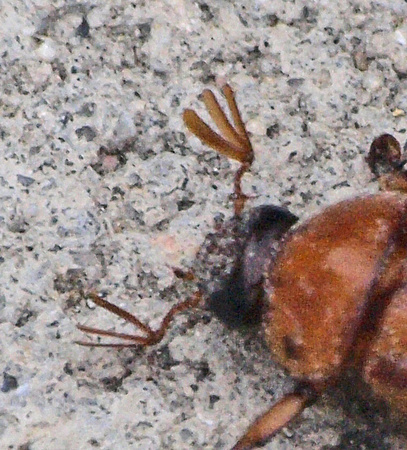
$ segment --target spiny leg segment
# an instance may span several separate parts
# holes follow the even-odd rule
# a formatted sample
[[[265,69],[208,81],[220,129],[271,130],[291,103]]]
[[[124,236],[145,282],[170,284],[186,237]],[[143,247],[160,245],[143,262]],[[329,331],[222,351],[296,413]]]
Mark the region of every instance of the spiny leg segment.
[[[241,184],[241,180],[244,174],[249,170],[254,159],[254,154],[249,137],[237,106],[234,93],[229,85],[225,85],[222,90],[227,102],[234,125],[232,125],[213,94],[210,90],[204,90],[202,94],[202,99],[210,116],[219,130],[220,134],[217,133],[211,128],[191,109],[185,109],[183,116],[184,122],[188,129],[205,144],[222,154],[241,163],[240,169],[236,172],[234,182],[234,210],[236,216],[240,216],[244,208],[244,204],[248,198],[242,191]]]

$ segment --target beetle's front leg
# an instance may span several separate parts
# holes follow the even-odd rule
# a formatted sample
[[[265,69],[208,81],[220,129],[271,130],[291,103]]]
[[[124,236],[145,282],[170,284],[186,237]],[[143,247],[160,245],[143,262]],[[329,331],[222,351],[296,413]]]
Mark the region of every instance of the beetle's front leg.
[[[235,175],[234,184],[234,210],[236,216],[240,216],[244,208],[245,203],[249,197],[242,192],[241,184],[241,180],[244,174],[249,170],[254,159],[254,154],[249,137],[239,111],[233,91],[229,85],[225,85],[222,90],[227,102],[234,125],[232,125],[213,94],[210,90],[205,90],[202,94],[202,99],[212,119],[220,132],[219,134],[214,131],[191,109],[185,109],[183,116],[184,122],[189,130],[205,144],[231,159],[236,160],[242,164]]]
[[[122,340],[122,342],[114,343],[97,343],[85,341],[77,341],[76,343],[83,346],[94,347],[126,348],[143,346],[145,347],[154,345],[160,342],[164,336],[174,316],[188,309],[198,306],[202,299],[201,291],[197,291],[188,299],[173,306],[165,316],[159,328],[155,330],[141,321],[134,315],[104,299],[95,293],[90,293],[89,296],[95,304],[105,309],[122,318],[133,325],[146,336],[142,336],[105,330],[81,325],[77,325],[78,329],[86,333],[116,338]]]

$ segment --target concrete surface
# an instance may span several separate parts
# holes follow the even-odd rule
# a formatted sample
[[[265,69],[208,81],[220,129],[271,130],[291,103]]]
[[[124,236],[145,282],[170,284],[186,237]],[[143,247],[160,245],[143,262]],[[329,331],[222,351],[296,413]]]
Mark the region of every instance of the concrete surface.
[[[0,318],[2,387],[0,393],[0,449],[228,449],[256,417],[292,386],[288,377],[270,361],[262,341],[228,331],[216,320],[200,313],[179,316],[161,345],[144,351],[78,347],[73,341],[84,338],[76,328],[77,323],[124,331],[133,329],[81,297],[80,291],[96,290],[156,327],[172,304],[192,293],[195,288],[174,278],[171,265],[205,271],[195,256],[216,221],[228,220],[233,212],[228,198],[237,166],[204,147],[185,130],[180,116],[185,106],[204,111],[196,96],[206,87],[218,87],[228,80],[234,88],[256,151],[256,161],[244,181],[245,191],[258,196],[250,204],[281,203],[302,217],[308,217],[325,205],[363,191],[375,192],[378,188],[363,159],[374,136],[387,131],[404,142],[406,138],[407,85],[407,5],[405,1],[224,1],[150,0],[152,1],[1,1],[0,184]],[[383,420],[352,401],[344,408],[334,395],[325,397],[266,445],[265,449],[406,449],[406,439],[382,427]]]

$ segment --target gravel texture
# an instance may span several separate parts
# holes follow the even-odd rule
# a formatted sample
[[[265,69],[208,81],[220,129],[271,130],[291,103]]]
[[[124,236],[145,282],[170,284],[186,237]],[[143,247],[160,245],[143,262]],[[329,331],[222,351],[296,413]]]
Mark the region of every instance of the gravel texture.
[[[256,161],[244,180],[244,191],[255,196],[250,205],[269,203],[285,205],[303,219],[320,210],[323,206],[362,192],[377,192],[378,186],[363,159],[373,137],[387,131],[405,143],[406,135],[407,87],[407,2],[399,0],[326,2],[246,0],[238,1],[215,0],[55,1],[1,1],[0,178],[0,331],[1,335],[0,448],[25,450],[94,449],[228,449],[257,416],[292,387],[288,376],[269,359],[267,349],[256,336],[227,331],[217,320],[202,312],[180,315],[161,344],[146,350],[89,349],[75,345],[73,341],[84,338],[76,328],[77,323],[130,332],[132,328],[82,297],[83,292],[96,290],[156,327],[170,306],[194,292],[194,284],[183,283],[174,276],[171,266],[194,269],[206,282],[205,259],[195,258],[216,223],[224,223],[232,217],[231,189],[236,165],[202,145],[186,131],[181,118],[183,109],[191,106],[204,113],[197,95],[206,87],[218,88],[226,81],[233,85],[256,152]],[[406,449],[407,440],[390,428],[385,418],[354,397],[350,395],[328,394],[266,445],[265,449]],[[206,258],[214,266],[220,257]]]

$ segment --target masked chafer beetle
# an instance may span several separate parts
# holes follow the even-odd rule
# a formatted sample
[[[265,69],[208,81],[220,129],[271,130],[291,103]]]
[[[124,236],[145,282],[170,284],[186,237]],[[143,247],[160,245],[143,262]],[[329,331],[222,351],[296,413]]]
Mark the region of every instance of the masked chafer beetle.
[[[89,294],[95,303],[134,324],[144,336],[131,335],[78,325],[79,329],[87,333],[122,339],[117,343],[78,342],[87,346],[129,347],[154,345],[162,339],[174,315],[204,302],[228,325],[238,325],[257,318],[262,321],[266,340],[272,355],[298,382],[298,387],[256,420],[233,448],[237,450],[249,449],[263,443],[316,400],[323,390],[336,383],[347,369],[356,369],[376,395],[384,399],[403,415],[407,414],[407,177],[404,171],[400,145],[393,136],[386,134],[374,139],[366,160],[373,173],[378,176],[384,192],[352,198],[328,207],[310,220],[295,226],[298,218],[284,208],[276,206],[262,206],[252,211],[244,244],[229,278],[224,281],[222,289],[206,300],[199,289],[188,299],[173,307],[165,317],[160,328],[154,331],[136,317],[95,294]],[[223,90],[234,125],[229,120],[210,90],[202,92],[202,99],[219,132],[215,132],[192,110],[185,110],[183,118],[188,129],[204,143],[226,157],[236,160],[241,164],[234,181],[234,213],[239,218],[248,198],[241,190],[241,179],[254,160],[254,153],[231,88],[227,84]]]

